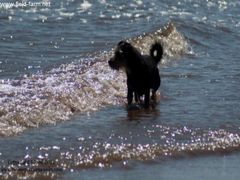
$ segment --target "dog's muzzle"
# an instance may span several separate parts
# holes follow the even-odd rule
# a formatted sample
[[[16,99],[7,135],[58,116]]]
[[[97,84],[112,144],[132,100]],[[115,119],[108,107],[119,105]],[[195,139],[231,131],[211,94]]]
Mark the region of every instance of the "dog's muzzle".
[[[117,64],[112,57],[108,62],[109,66],[113,69],[114,69],[118,70],[119,68]]]

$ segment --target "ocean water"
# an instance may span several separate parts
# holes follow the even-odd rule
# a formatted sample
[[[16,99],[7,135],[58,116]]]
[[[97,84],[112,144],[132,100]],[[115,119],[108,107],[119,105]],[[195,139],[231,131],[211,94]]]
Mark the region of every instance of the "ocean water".
[[[0,7],[0,179],[146,179],[239,179],[240,139],[240,60],[240,16],[239,12],[240,4],[239,0],[185,0],[181,1],[135,0],[131,1],[91,0],[62,0],[28,1],[0,0]],[[156,107],[145,110],[126,110],[126,77],[123,71],[118,72],[109,68],[107,62],[113,54],[116,44],[123,39],[128,40],[144,54],[148,54],[150,45],[155,41],[160,41],[164,48],[164,58],[159,66],[162,83],[158,93],[159,102]]]

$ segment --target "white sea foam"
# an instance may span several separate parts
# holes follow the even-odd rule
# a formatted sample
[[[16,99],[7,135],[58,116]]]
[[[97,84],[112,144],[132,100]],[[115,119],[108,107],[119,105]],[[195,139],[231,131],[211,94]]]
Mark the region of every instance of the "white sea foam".
[[[115,14],[117,15],[112,15],[112,19],[118,19],[122,16],[119,14]]]
[[[100,2],[98,3],[104,4],[108,3],[105,1],[107,0],[97,0]]]
[[[12,90],[13,92],[15,88],[11,85],[7,84],[0,84],[0,92],[2,93],[6,93],[7,94],[12,92]]]
[[[72,17],[76,14],[73,12],[64,12],[60,11],[59,14],[60,16],[67,17]]]
[[[86,0],[84,0],[82,4],[80,5],[80,9],[85,10],[87,10],[92,7],[92,4],[90,3]]]

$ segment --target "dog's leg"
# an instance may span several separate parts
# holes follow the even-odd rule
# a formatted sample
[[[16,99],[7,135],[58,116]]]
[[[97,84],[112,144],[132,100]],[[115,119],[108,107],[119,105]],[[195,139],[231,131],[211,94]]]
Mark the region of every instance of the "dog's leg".
[[[150,95],[150,89],[149,89],[147,90],[146,90],[145,95],[144,99],[145,97],[144,102],[144,107],[147,108],[149,107]]]
[[[129,106],[132,102],[133,98],[133,90],[132,89],[128,87],[128,91],[127,96],[128,104]]]
[[[135,101],[136,103],[140,103],[140,95],[139,97],[138,93],[134,92]]]
[[[151,100],[156,101],[156,91],[154,90],[152,90],[152,93]]]

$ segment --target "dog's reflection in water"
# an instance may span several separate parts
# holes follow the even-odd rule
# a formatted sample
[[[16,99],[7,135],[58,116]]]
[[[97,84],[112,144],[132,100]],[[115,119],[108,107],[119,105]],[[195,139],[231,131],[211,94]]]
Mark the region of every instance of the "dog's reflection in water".
[[[158,108],[157,107],[157,103],[153,103],[151,102],[148,108],[143,108],[143,106],[136,104],[135,103],[127,106],[127,120],[130,121],[140,122],[146,120],[154,120],[158,118],[159,118],[160,113]]]

